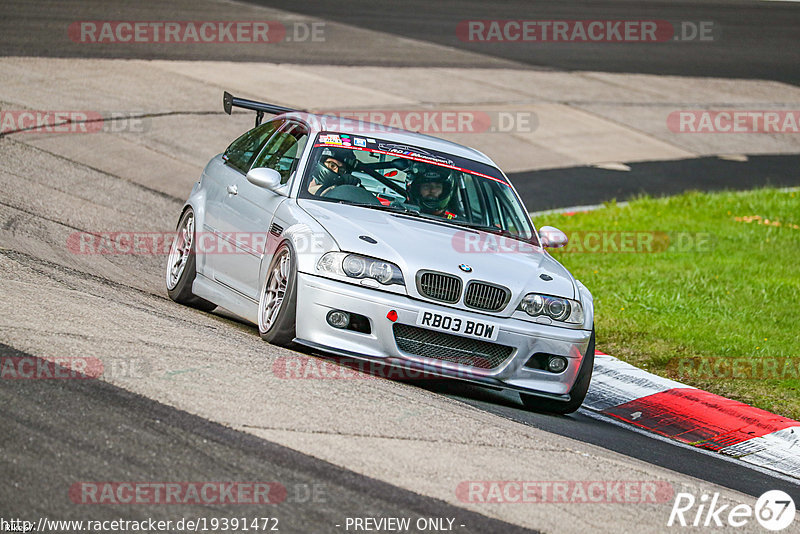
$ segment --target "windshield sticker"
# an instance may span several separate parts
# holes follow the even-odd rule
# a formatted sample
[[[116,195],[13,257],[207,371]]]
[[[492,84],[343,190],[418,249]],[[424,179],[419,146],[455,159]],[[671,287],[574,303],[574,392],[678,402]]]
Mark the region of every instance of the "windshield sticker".
[[[363,138],[354,137],[353,140],[353,144],[358,147],[366,147],[366,140]]]
[[[339,135],[335,134],[320,134],[319,139],[320,143],[338,145],[342,145],[342,140]]]
[[[485,178],[504,185],[510,187],[509,183],[502,179],[455,165],[453,161],[428,153],[423,150],[404,145],[385,143],[378,143],[379,149],[369,148],[372,156],[377,158],[376,154],[382,154],[401,157],[415,161],[433,164]],[[315,144],[314,148],[332,145],[353,150],[360,150],[350,143],[350,139],[341,139],[340,135],[332,134],[321,134],[319,137],[319,143]]]
[[[399,144],[379,143],[378,146],[381,149],[393,154],[396,154],[443,164],[448,165],[453,165],[453,161],[436,155],[434,155],[420,149]]]

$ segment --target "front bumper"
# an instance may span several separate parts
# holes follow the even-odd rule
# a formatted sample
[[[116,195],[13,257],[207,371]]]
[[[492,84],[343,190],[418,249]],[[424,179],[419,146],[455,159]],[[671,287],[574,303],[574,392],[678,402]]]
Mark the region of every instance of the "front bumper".
[[[399,295],[298,272],[297,281],[297,305],[296,342],[315,348],[346,356],[381,361],[389,365],[422,371],[428,374],[470,381],[490,386],[506,388],[541,396],[566,400],[576,378],[591,335],[590,331],[534,323],[513,318],[505,318],[449,308]],[[482,369],[402,352],[395,341],[392,322],[386,316],[393,309],[397,314],[397,323],[415,326],[418,313],[424,311],[453,314],[478,321],[489,321],[498,325],[499,331],[496,343],[512,347],[514,352],[500,365],[492,369]],[[325,319],[330,310],[340,310],[365,316],[370,320],[371,333],[367,334],[331,327]],[[557,374],[524,366],[534,353],[542,353],[566,357],[568,363],[567,370]]]

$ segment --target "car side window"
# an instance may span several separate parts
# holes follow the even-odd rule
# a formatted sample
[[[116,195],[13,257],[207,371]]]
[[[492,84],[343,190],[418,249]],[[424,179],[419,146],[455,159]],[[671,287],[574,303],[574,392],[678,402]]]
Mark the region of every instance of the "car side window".
[[[254,128],[250,130],[234,141],[226,150],[223,155],[224,158],[229,165],[244,173],[248,171],[254,158],[261,148],[284,121],[270,121]]]
[[[283,128],[272,136],[253,162],[252,168],[265,167],[277,170],[281,176],[281,184],[287,183],[292,173],[295,169],[308,139],[308,131],[306,127],[297,123],[290,122]]]

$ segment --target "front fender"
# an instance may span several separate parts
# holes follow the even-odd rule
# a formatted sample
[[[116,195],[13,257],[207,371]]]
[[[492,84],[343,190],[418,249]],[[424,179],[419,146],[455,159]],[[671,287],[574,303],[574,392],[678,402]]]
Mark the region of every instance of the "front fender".
[[[575,281],[579,291],[579,298],[584,310],[584,319],[583,328],[587,330],[592,330],[594,323],[594,317],[593,296],[586,286],[578,280]]]
[[[271,229],[277,231],[276,226],[281,228],[280,234],[276,236],[273,232],[268,233],[264,254],[262,258],[259,276],[259,283],[263,285],[266,275],[275,252],[280,244],[285,241],[289,241],[295,253],[298,272],[313,274],[318,259],[327,252],[340,250],[337,243],[327,231],[291,199],[281,204],[274,217]]]

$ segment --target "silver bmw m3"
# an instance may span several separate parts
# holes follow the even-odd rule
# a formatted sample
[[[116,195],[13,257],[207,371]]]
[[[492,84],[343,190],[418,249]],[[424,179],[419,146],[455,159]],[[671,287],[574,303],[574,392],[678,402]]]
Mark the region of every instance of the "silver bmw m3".
[[[257,111],[256,125],[209,162],[183,208],[166,269],[166,287],[172,300],[206,310],[220,306],[257,325],[262,339],[281,346],[299,344],[332,354],[383,363],[389,366],[516,391],[527,408],[566,414],[579,409],[589,387],[594,359],[593,303],[591,293],[545,250],[566,244],[566,235],[553,227],[543,227],[537,232],[510,181],[487,156],[473,149],[421,134],[348,119],[313,114],[224,94],[225,111],[238,107]],[[264,113],[276,116],[262,124]]]

